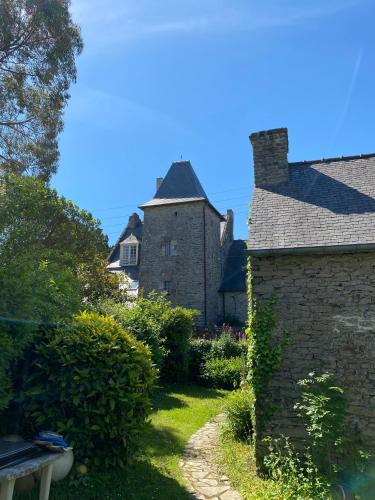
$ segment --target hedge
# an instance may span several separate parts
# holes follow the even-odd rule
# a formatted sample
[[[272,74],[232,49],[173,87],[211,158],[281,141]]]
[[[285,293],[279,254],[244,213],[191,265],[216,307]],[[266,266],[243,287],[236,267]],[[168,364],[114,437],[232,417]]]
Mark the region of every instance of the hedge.
[[[105,466],[116,465],[124,466],[129,456],[136,448],[151,410],[150,395],[156,376],[152,363],[149,349],[118,325],[112,318],[101,316],[96,313],[82,313],[76,317],[68,327],[51,330],[42,342],[36,346],[36,354],[26,386],[25,411],[26,420],[34,432],[45,429],[51,429],[62,433],[64,437],[75,449],[76,458],[83,463]]]

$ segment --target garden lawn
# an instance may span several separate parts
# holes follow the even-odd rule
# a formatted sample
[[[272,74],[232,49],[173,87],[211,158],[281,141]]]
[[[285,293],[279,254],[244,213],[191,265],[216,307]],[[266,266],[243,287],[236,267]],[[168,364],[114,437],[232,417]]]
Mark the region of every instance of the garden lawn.
[[[285,500],[285,497],[279,496],[278,486],[275,482],[261,478],[256,472],[256,465],[255,461],[254,448],[250,445],[236,441],[229,436],[224,436],[222,440],[222,470],[230,479],[233,486],[237,488],[244,500],[267,500],[271,499],[278,500]]]
[[[50,500],[74,500],[115,499],[148,500],[154,499],[167,500],[186,500],[190,498],[183,484],[181,473],[178,464],[181,455],[190,436],[210,419],[221,411],[227,391],[194,386],[170,386],[157,391],[153,402],[154,408],[150,429],[145,433],[145,452],[143,458],[135,460],[133,464],[125,470],[117,470],[95,475],[91,480],[89,475],[87,484],[71,486],[67,480],[60,483],[52,484]],[[26,496],[18,497],[26,500],[35,500],[39,497],[35,488],[33,492]]]

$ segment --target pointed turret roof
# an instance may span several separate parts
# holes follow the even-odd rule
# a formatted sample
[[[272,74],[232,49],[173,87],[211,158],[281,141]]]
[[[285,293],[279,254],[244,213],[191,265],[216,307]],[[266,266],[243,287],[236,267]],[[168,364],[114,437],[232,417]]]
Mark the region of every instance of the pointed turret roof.
[[[155,195],[150,201],[140,206],[142,209],[146,207],[171,204],[192,202],[197,201],[205,201],[222,217],[210,203],[206,194],[190,162],[191,161],[178,161],[173,162],[166,176],[161,183]]]

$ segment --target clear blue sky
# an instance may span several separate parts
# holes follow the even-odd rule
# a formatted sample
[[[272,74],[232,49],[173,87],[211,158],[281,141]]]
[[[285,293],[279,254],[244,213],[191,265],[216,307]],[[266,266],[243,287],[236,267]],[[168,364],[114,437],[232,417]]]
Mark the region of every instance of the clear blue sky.
[[[235,228],[236,238],[246,238],[248,205],[253,185],[252,158],[248,137],[251,132],[284,126],[289,128],[290,161],[371,152],[375,151],[375,34],[374,30],[375,2],[370,0],[105,0],[72,0],[72,14],[81,27],[86,48],[78,61],[78,82],[71,90],[72,96],[65,114],[65,129],[61,137],[61,155],[60,168],[52,183],[58,191],[102,220],[104,229],[113,244],[131,212],[154,195],[156,177],[164,175],[173,161],[181,158],[190,160],[212,202],[222,211],[233,207],[236,217]]]

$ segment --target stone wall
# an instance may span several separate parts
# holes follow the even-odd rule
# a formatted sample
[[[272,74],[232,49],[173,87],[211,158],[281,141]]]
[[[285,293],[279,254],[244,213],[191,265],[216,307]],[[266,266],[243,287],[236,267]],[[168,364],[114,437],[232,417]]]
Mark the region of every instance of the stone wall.
[[[162,291],[164,281],[170,281],[172,285],[170,299],[174,304],[202,311],[198,323],[201,327],[205,325],[205,310],[207,304],[207,324],[214,323],[218,315],[218,292],[220,277],[220,220],[217,214],[204,202],[198,202],[146,207],[144,211],[144,226],[140,272],[140,288],[147,294],[152,291]],[[174,242],[172,256],[163,256],[162,248],[167,240]],[[206,277],[206,299],[205,296],[205,275]]]
[[[333,372],[338,385],[345,389],[348,405],[349,423],[354,430],[357,429],[375,445],[375,256],[374,252],[336,255],[251,257],[253,298],[257,300],[269,298],[274,291],[277,298],[276,312],[278,320],[278,329],[287,328],[292,342],[285,349],[282,368],[274,375],[270,388],[280,408],[276,412],[266,430],[267,434],[277,435],[282,434],[297,438],[303,434],[300,420],[292,409],[299,395],[298,380],[305,377],[312,370]]]
[[[220,234],[220,219],[217,214],[209,206],[205,206],[206,232],[206,282],[207,304],[207,324],[212,325],[216,324],[221,311],[218,291],[220,286],[222,275],[221,255]]]
[[[223,292],[223,299],[224,301],[223,308],[226,316],[232,316],[236,318],[244,324],[248,321],[248,298],[246,292]]]

